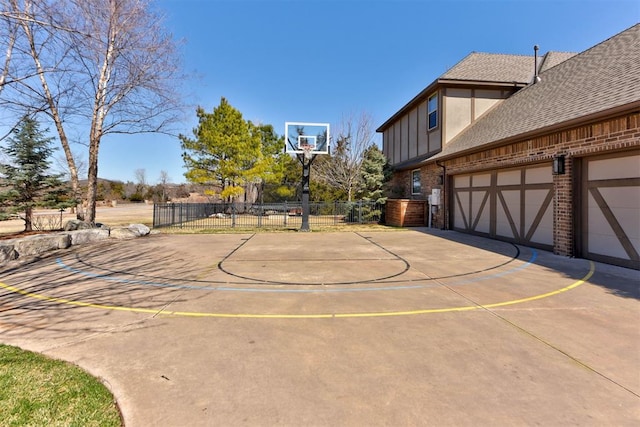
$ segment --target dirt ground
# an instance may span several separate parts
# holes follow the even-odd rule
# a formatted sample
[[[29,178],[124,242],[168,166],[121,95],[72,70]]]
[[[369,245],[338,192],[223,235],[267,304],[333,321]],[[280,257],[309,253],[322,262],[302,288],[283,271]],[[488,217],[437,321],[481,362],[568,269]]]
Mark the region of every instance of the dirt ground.
[[[101,206],[97,207],[96,221],[110,226],[127,225],[134,223],[142,223],[150,226],[153,221],[153,204],[146,204],[142,203],[136,204],[130,203],[128,204],[120,204],[115,207],[107,206]],[[0,236],[10,234],[21,232],[24,228],[24,221],[20,220],[9,220],[5,221],[0,221]],[[54,218],[58,221],[59,210],[38,210],[35,215],[42,216],[48,216]],[[63,225],[67,221],[76,218],[76,215],[67,211],[62,213],[62,219]]]

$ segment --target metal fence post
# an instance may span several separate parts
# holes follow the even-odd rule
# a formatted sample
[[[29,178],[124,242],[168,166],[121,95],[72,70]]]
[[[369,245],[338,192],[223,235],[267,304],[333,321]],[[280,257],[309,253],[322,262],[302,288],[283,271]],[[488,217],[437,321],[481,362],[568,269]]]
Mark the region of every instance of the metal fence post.
[[[285,200],[284,205],[284,220],[283,222],[285,227],[287,226],[288,212],[287,203]]]

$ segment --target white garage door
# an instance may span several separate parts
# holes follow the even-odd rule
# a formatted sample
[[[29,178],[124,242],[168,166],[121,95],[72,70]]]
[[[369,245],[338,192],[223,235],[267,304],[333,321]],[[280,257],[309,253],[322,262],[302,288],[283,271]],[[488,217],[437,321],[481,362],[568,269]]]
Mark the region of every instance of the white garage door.
[[[582,201],[582,257],[632,268],[640,269],[640,151],[636,150],[620,155],[589,158],[583,160]]]
[[[453,176],[452,222],[455,230],[472,233],[552,250],[553,242],[553,181],[551,164]]]

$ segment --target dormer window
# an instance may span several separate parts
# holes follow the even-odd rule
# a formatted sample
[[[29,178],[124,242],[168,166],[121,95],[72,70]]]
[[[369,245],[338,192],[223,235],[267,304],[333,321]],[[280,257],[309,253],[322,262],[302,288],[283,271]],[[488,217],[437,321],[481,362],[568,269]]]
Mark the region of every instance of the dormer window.
[[[428,98],[428,130],[430,130],[437,127],[438,123],[438,99],[437,92]]]

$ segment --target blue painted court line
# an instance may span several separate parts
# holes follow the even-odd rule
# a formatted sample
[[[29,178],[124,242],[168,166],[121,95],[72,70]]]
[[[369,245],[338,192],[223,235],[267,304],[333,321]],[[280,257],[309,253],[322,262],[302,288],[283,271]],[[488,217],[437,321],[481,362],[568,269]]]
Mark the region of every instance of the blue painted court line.
[[[312,293],[347,292],[388,291],[399,290],[422,289],[441,286],[437,284],[419,285],[407,285],[380,287],[354,288],[343,288],[327,289],[323,287],[320,289],[280,289],[258,288],[240,288],[220,286],[198,286],[156,282],[116,277],[108,275],[94,273],[72,267],[65,264],[61,258],[57,258],[56,263],[63,269],[82,276],[131,285],[140,285],[157,287],[162,288],[233,292],[251,292],[274,293]],[[493,274],[486,276],[454,282],[449,286],[456,286],[483,281],[505,276],[522,270],[532,265],[537,258],[537,251],[532,248],[532,256],[525,264],[508,270],[503,272]],[[324,286],[322,285],[307,285],[310,286]],[[305,284],[295,284],[303,286]]]

